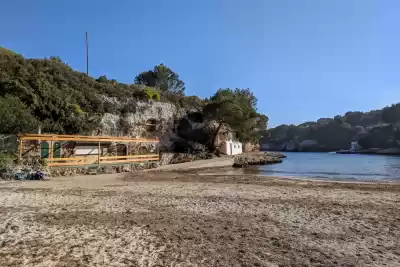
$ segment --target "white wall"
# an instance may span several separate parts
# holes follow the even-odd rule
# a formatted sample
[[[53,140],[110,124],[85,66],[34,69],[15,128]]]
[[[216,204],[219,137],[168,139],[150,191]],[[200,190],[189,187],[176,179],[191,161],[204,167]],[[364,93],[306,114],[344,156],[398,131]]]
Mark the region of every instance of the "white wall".
[[[231,155],[241,154],[243,150],[242,143],[238,142],[232,142],[232,151]]]
[[[98,153],[98,146],[77,146],[76,149],[76,155],[86,155],[88,154],[93,155],[97,155]]]
[[[221,153],[228,155],[232,155],[241,154],[243,150],[243,147],[242,143],[238,142],[228,141],[224,141],[219,149]]]

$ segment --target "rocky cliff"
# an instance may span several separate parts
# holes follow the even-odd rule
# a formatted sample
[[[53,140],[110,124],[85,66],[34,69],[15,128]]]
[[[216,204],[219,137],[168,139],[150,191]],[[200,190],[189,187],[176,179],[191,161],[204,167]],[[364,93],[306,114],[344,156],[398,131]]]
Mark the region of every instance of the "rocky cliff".
[[[94,135],[108,135],[121,136],[144,137],[156,137],[160,139],[161,151],[176,152],[205,152],[211,140],[212,134],[216,127],[215,122],[211,121],[204,121],[201,109],[191,108],[183,108],[167,102],[141,101],[133,98],[129,98],[121,101],[116,98],[103,96],[100,97],[104,105],[112,104],[118,110],[128,107],[123,113],[104,113],[98,126],[92,133]],[[231,137],[228,129],[222,129],[217,141],[221,142]]]

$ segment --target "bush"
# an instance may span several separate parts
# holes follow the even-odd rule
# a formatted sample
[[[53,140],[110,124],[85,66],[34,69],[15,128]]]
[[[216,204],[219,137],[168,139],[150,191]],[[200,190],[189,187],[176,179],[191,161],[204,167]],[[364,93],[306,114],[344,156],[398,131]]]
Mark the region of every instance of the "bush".
[[[166,91],[167,92],[163,92],[161,97],[161,101],[166,102],[170,102],[179,107],[190,109],[194,109],[201,110],[205,103],[206,102],[196,96],[185,96]]]
[[[13,164],[14,158],[11,154],[0,152],[0,170],[6,170],[10,167],[9,166]]]
[[[160,101],[160,94],[156,89],[149,87],[145,87],[144,90],[143,90],[147,98],[147,100],[151,100]]]
[[[15,133],[36,131],[38,123],[35,117],[31,112],[32,112],[18,97],[6,94],[4,97],[0,97],[0,125],[1,133],[6,134],[11,134]]]

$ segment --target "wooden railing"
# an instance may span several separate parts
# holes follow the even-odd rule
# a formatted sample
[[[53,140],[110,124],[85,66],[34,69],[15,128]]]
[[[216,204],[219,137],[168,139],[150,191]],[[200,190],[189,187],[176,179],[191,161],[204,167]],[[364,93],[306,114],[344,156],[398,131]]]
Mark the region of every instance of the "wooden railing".
[[[34,147],[38,148],[41,142],[48,142],[49,144],[48,150],[49,152],[46,158],[50,167],[57,166],[84,166],[93,165],[112,164],[140,162],[159,161],[158,148],[159,139],[138,138],[109,136],[91,136],[69,135],[43,134],[22,134],[18,136],[19,138],[19,159],[29,153],[24,153],[24,149],[23,142],[30,140],[36,140],[40,142]],[[55,151],[54,146],[56,141],[62,141],[67,142],[72,141],[78,144],[81,142],[86,143],[93,143],[94,146],[97,146],[98,154],[93,154],[89,153],[84,156],[60,158],[54,156]],[[107,144],[112,143],[121,143],[126,145],[128,144],[137,143],[139,147],[138,155],[114,156],[103,155],[101,151],[101,145],[105,143]],[[154,154],[141,155],[141,143],[156,143],[156,149]],[[126,154],[131,154],[133,153],[132,149],[128,149]]]
[[[81,166],[94,165],[98,164],[98,165],[114,163],[146,162],[153,161],[159,161],[159,155],[155,154],[150,154],[146,155],[138,155],[116,156],[109,156],[99,157],[100,161],[97,158],[94,162],[90,163],[90,156],[82,157],[56,158],[48,159],[48,166],[52,167],[61,166]],[[92,158],[93,161],[93,155]]]

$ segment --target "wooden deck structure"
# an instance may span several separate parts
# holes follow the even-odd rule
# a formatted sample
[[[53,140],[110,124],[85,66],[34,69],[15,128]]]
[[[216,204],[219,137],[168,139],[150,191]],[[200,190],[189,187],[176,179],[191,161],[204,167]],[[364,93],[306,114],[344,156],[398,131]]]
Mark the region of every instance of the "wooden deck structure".
[[[159,140],[157,139],[138,138],[107,136],[92,136],[70,135],[36,134],[23,134],[18,136],[19,138],[19,157],[23,158],[33,147],[26,149],[25,142],[30,141],[37,141],[35,148],[39,148],[42,144],[47,142],[49,145],[49,152],[47,156],[40,156],[43,158],[47,158],[49,167],[76,166],[87,166],[96,164],[99,166],[109,164],[123,164],[141,162],[159,161]],[[97,146],[97,154],[88,153],[90,154],[73,157],[63,157],[59,150],[68,143],[74,143],[78,148],[80,143],[89,144],[93,146]],[[116,144],[114,143],[125,145],[126,150],[125,155],[104,155],[102,148],[110,144]],[[155,150],[151,153],[142,154],[141,148],[144,143],[155,143]],[[137,146],[138,150],[132,152],[132,144]],[[64,142],[62,145],[59,141]],[[57,156],[53,155],[57,152]]]

